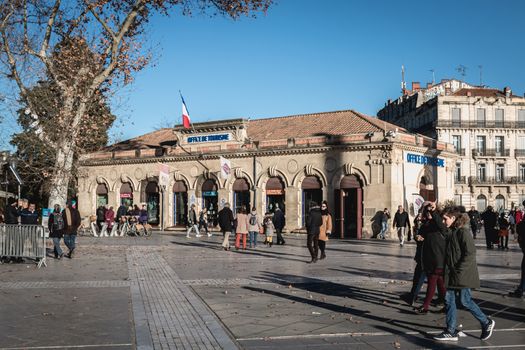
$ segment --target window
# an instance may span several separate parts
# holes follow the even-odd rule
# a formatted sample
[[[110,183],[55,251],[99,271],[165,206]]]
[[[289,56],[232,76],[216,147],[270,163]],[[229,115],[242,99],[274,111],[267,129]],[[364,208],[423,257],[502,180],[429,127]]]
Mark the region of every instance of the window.
[[[495,139],[495,149],[496,155],[503,155],[504,147],[504,137],[502,136],[496,136]]]
[[[495,175],[496,173],[495,181],[499,183],[504,182],[504,164],[496,164],[496,168]]]
[[[502,109],[496,109],[495,112],[495,127],[502,128],[500,127],[504,127],[504,110]]]
[[[525,181],[525,164],[519,164],[519,182],[524,183]]]
[[[476,200],[476,202],[477,210],[481,212],[485,210],[487,205],[487,200],[485,196],[483,195],[479,195]]]
[[[454,145],[455,149],[455,151],[459,153],[461,150],[461,136],[459,135],[453,135],[452,138],[452,144]]]
[[[480,127],[484,127],[486,126],[485,109],[482,108],[478,108],[477,111],[477,126]]]
[[[461,163],[457,162],[459,163],[456,163],[455,174],[455,182],[457,183],[461,183]]]
[[[477,175],[477,180],[480,182],[485,182],[486,180],[486,165],[484,164],[478,164]]]
[[[476,139],[476,150],[480,155],[484,155],[486,147],[485,148],[486,142],[486,137],[484,136],[477,136]]]
[[[525,109],[521,110],[518,110],[518,127],[520,128],[524,128],[525,126]]]
[[[461,194],[455,194],[454,199],[455,206],[456,205],[462,205],[462,198]]]
[[[452,108],[452,126],[455,127],[460,127],[461,125],[461,110],[458,108]],[[525,122],[525,119],[524,120]]]

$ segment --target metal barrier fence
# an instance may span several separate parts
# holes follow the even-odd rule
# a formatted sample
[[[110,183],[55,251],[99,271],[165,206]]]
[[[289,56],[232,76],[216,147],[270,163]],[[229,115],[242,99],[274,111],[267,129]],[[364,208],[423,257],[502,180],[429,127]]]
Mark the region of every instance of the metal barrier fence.
[[[39,269],[42,265],[47,266],[46,261],[46,244],[44,232],[44,227],[39,225],[10,225],[0,224],[0,257],[20,258],[36,259]]]

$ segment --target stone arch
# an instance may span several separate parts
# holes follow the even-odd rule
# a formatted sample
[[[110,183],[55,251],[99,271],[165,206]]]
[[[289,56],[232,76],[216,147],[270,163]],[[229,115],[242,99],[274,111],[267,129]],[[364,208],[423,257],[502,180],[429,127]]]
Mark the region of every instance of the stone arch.
[[[314,176],[318,177],[322,184],[323,188],[326,188],[328,183],[327,179],[324,173],[318,169],[314,167],[309,168],[307,171],[307,167],[305,167],[295,175],[292,184],[295,187],[300,188],[301,184],[304,179],[305,178],[309,176]]]
[[[290,182],[288,178],[283,171],[282,171],[278,169],[274,169],[274,171],[275,175],[270,176],[270,174],[266,171],[262,173],[259,177],[257,181],[257,187],[263,189],[265,189],[266,182],[267,182],[269,178],[276,176],[280,178],[283,182],[285,187],[289,187],[290,186]]]
[[[135,180],[132,179],[129,175],[125,174],[121,174],[120,179],[115,181],[114,185],[113,190],[114,191],[120,190],[120,186],[124,183],[126,182],[130,183],[133,191],[137,191],[138,189],[138,185]]]
[[[197,177],[194,182],[192,187],[196,192],[200,192],[201,188],[203,184],[206,180],[211,179],[215,181],[217,183],[218,189],[220,189],[224,188],[224,183],[220,181],[220,180],[216,174],[210,172],[206,174],[206,175],[202,174]]]
[[[191,186],[192,184],[186,175],[183,174],[179,172],[177,172],[171,174],[170,179],[168,186],[168,189],[172,189],[175,182],[178,181],[183,181],[185,184],[188,190],[194,189]]]
[[[224,188],[225,188],[229,191],[232,191],[233,186],[234,182],[238,179],[246,179],[251,188],[254,184],[253,179],[248,173],[244,171],[239,169],[235,169],[236,171],[234,172],[235,176],[230,177],[226,182]]]
[[[364,187],[370,184],[369,180],[364,171],[359,168],[352,165],[351,167],[346,167],[346,170],[344,165],[338,169],[334,174],[332,178],[331,185],[332,189],[340,189],[341,180],[347,175],[353,175],[357,176],[362,183]]]
[[[95,180],[96,181],[91,181],[88,190],[88,192],[92,193],[96,191],[96,186],[97,188],[98,184],[105,184],[108,190],[109,191],[110,191],[112,187],[109,184],[108,180],[101,176],[97,176]]]

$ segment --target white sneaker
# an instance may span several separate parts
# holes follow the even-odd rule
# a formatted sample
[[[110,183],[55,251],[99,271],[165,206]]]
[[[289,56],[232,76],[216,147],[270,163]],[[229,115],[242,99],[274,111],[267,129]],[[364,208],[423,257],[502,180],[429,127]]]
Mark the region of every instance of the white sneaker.
[[[197,233],[196,237],[202,237],[202,235],[198,234]]]
[[[190,238],[190,236],[188,235],[186,235],[186,238]]]
[[[209,237],[210,237],[213,235],[211,234],[206,235]]]

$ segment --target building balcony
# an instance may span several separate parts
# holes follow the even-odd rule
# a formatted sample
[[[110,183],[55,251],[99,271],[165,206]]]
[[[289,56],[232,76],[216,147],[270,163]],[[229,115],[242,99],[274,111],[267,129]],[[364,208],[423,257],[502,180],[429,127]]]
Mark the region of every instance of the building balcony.
[[[459,155],[464,156],[465,156],[465,149],[455,149],[454,152]]]
[[[510,149],[487,149],[481,150],[477,149],[473,149],[472,152],[472,156],[475,157],[509,157],[510,155]]]
[[[525,157],[525,149],[515,149],[514,152],[515,157]]]
[[[455,176],[454,179],[454,183],[457,184],[464,184],[468,183],[466,181],[466,177],[464,176]]]
[[[478,177],[472,176],[470,177],[469,178],[469,185],[488,185],[509,184],[514,184],[519,183],[517,177]]]
[[[439,120],[436,125],[436,127],[441,128],[465,128],[469,129],[478,128],[504,128],[525,129],[525,122],[519,121],[459,121],[443,120]]]

